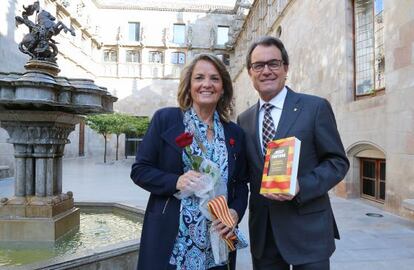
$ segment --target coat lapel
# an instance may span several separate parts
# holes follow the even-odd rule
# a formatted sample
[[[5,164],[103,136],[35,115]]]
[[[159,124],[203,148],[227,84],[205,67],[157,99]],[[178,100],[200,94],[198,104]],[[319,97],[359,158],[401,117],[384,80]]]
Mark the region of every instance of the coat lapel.
[[[162,138],[173,148],[179,153],[181,154],[183,150],[183,149],[178,146],[175,142],[175,140],[178,136],[184,132],[184,127],[182,115],[181,110],[177,116],[177,119],[171,119],[171,121],[176,121],[175,124],[170,127],[164,132],[161,135]]]
[[[287,93],[282,112],[280,120],[277,127],[275,139],[280,139],[286,137],[287,134],[289,130],[293,124],[296,120],[302,109],[300,102],[300,99],[298,95],[290,89],[288,87],[288,93]]]
[[[230,138],[232,138],[234,137],[229,127],[228,123],[221,122],[223,123],[223,125],[225,138],[225,142],[227,150],[228,156],[228,174],[229,180],[233,173],[234,165],[235,162],[234,157],[234,151],[233,146],[230,145]]]

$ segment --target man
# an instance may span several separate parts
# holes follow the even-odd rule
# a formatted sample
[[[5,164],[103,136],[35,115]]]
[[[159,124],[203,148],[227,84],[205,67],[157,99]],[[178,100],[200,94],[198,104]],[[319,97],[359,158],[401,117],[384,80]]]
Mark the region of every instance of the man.
[[[285,86],[289,63],[288,55],[281,40],[271,37],[264,37],[250,47],[247,57],[247,69],[252,82],[260,97],[259,102],[241,114],[237,120],[246,133],[246,145],[249,164],[250,186],[251,192],[249,206],[249,227],[253,265],[255,270],[288,269],[291,264],[294,270],[329,270],[329,259],[335,249],[334,237],[340,239],[327,192],[343,179],[349,167],[349,162],[346,156],[337,128],[333,112],[328,101],[319,97],[297,93]],[[264,154],[268,141],[293,136],[301,140],[301,146],[298,173],[298,184],[295,196],[275,194],[259,195],[264,162]]]

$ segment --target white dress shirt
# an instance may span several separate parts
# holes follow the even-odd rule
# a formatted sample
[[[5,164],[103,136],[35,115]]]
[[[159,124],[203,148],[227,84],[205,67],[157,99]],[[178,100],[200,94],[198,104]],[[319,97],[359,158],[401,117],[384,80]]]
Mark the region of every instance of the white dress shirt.
[[[277,133],[278,124],[281,116],[284,103],[287,93],[287,89],[285,86],[275,97],[271,99],[268,103],[272,104],[274,107],[271,111],[271,115],[273,120],[276,131]],[[263,140],[262,135],[263,121],[264,115],[265,109],[264,111],[263,105],[267,102],[263,101],[260,97],[259,102],[260,107],[259,110],[259,117],[258,121],[259,125],[259,136],[261,145],[261,149],[263,149]]]

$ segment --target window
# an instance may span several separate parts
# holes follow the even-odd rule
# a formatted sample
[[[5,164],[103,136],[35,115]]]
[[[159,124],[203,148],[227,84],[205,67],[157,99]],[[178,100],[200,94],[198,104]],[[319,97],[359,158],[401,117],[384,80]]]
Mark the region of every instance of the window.
[[[227,54],[218,54],[217,56],[225,65],[229,65],[230,64],[229,55]]]
[[[140,23],[138,22],[129,22],[128,25],[128,37],[129,41],[139,41],[140,39]]]
[[[171,64],[185,64],[185,53],[181,52],[172,52],[171,55]]]
[[[385,202],[385,184],[386,164],[385,160],[379,159],[374,159],[360,158],[361,164],[360,163],[361,176],[361,196],[365,198],[375,200],[381,202]]]
[[[383,0],[356,0],[354,8],[355,20],[355,66],[356,88],[355,92],[356,96],[371,94],[377,90],[384,89],[385,85],[384,76],[385,63],[384,62],[384,39],[383,4]]]
[[[174,24],[173,27],[173,42],[178,44],[182,44],[185,43],[185,25],[183,24]]]
[[[163,53],[159,51],[150,51],[149,54],[149,63],[163,63]]]
[[[223,45],[228,41],[228,37],[229,27],[225,26],[218,26],[217,33],[217,45]]]
[[[117,60],[117,55],[116,51],[111,49],[112,50],[104,50],[104,61],[107,62],[116,62]]]
[[[140,55],[139,51],[135,50],[127,50],[126,53],[126,62],[132,63],[136,62],[134,63],[139,63],[140,61]]]

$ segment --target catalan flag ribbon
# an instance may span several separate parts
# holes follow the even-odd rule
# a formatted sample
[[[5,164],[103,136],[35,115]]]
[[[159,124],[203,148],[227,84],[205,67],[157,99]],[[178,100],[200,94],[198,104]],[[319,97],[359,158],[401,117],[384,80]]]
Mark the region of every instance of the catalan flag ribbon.
[[[213,199],[208,202],[208,206],[209,210],[213,217],[220,220],[224,224],[228,227],[233,227],[236,225],[236,221],[231,217],[225,196],[221,195]],[[227,245],[230,250],[233,251],[239,248],[247,247],[247,242],[245,238],[239,230],[235,229],[233,236],[227,239],[223,238]]]

